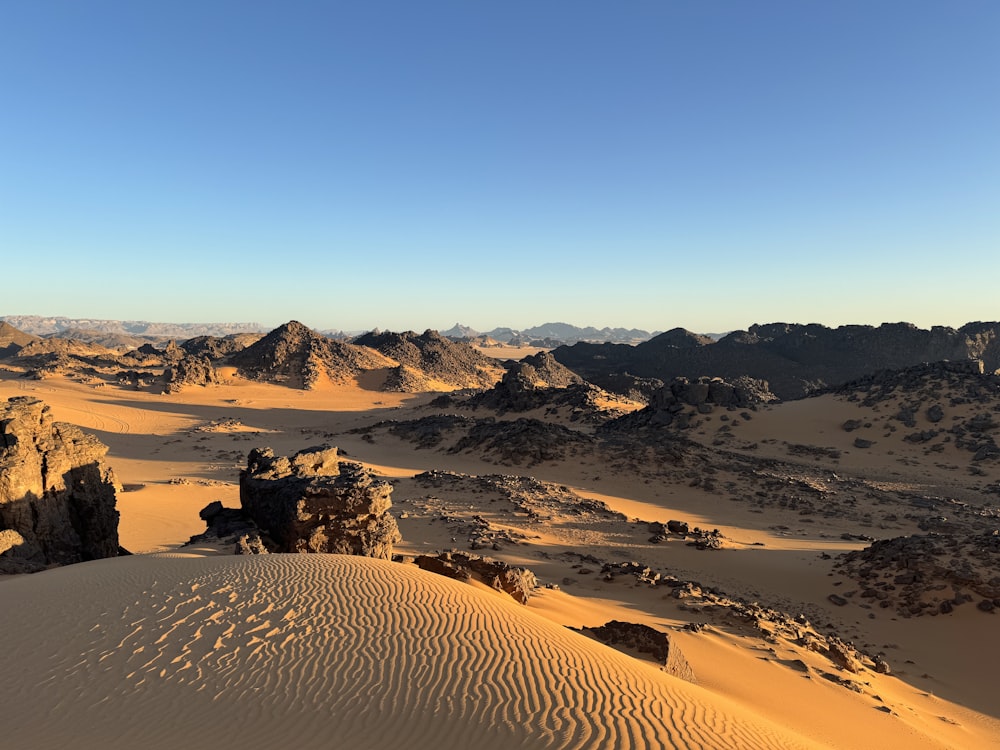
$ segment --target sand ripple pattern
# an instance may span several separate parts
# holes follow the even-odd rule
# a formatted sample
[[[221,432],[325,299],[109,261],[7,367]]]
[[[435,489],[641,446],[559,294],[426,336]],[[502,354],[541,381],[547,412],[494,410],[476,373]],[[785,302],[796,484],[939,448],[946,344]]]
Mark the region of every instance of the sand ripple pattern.
[[[785,747],[811,744],[723,702],[704,689],[680,682],[552,623],[503,598],[408,567],[374,560],[328,555],[273,555],[257,557],[184,558],[160,556],[97,561],[0,583],[0,624],[8,650],[6,679],[0,691],[4,741],[12,747],[54,747],[70,740],[75,748],[121,747],[360,748],[593,748]]]

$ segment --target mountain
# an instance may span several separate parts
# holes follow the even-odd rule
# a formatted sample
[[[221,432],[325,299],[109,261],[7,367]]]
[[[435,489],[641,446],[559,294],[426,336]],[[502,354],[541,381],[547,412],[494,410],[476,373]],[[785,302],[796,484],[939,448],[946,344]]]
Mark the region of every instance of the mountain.
[[[506,327],[495,328],[483,334],[476,333],[472,336],[484,335],[503,343],[514,345],[530,345],[534,342],[544,345],[572,344],[581,341],[600,343],[606,342],[625,343],[636,343],[647,340],[652,336],[649,332],[641,329],[580,327],[568,323],[554,322],[519,330]],[[464,329],[464,326],[457,325],[451,330]],[[445,334],[451,336],[450,331]]]
[[[473,328],[457,323],[451,328],[440,332],[442,336],[451,339],[469,339],[478,337],[481,334]]]
[[[854,325],[833,329],[817,324],[771,323],[728,334],[717,341],[678,328],[636,345],[578,343],[553,350],[554,358],[590,381],[607,388],[610,377],[623,372],[636,376],[668,381],[675,377],[696,378],[706,376],[732,379],[742,375],[767,381],[775,395],[785,399],[799,397],[811,391],[844,383],[880,369],[897,369],[930,361],[982,359],[988,372],[1000,368],[1000,323],[971,323],[958,330],[939,326],[926,331],[907,323],[884,324],[878,327]]]

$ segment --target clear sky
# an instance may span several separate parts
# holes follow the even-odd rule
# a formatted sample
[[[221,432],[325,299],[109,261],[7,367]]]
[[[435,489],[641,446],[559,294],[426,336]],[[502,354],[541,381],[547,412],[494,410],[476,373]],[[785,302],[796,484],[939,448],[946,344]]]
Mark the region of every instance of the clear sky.
[[[1000,3],[995,0],[479,0],[319,1],[191,0],[0,0],[0,313],[191,322],[300,320],[316,328],[391,329],[524,327],[557,320],[583,325],[724,331],[764,322],[875,323],[906,320],[924,326],[1000,319]]]

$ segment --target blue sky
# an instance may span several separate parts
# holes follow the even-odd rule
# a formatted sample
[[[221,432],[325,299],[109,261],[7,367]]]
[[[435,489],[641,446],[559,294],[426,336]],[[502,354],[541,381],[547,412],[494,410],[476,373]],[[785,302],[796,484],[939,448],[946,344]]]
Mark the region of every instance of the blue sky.
[[[559,320],[585,325],[725,331],[760,322],[876,323],[905,320],[924,326],[1000,319],[1000,4],[994,0],[680,1],[337,2],[0,0],[0,314],[38,314],[187,322],[300,320],[318,328],[444,329],[457,321],[482,329]]]

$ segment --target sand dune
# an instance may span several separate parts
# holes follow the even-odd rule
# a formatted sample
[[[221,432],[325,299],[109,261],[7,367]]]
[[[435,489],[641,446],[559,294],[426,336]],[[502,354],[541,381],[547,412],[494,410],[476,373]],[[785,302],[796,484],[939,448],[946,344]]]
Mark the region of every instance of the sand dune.
[[[714,696],[543,619],[491,592],[485,592],[400,564],[330,555],[279,555],[263,557],[194,557],[159,555],[91,562],[0,583],[7,672],[20,678],[3,681],[0,705],[19,707],[4,719],[4,742],[11,747],[54,747],[70,741],[80,749],[109,747],[382,748],[401,744],[413,748],[807,747],[812,744]]]

